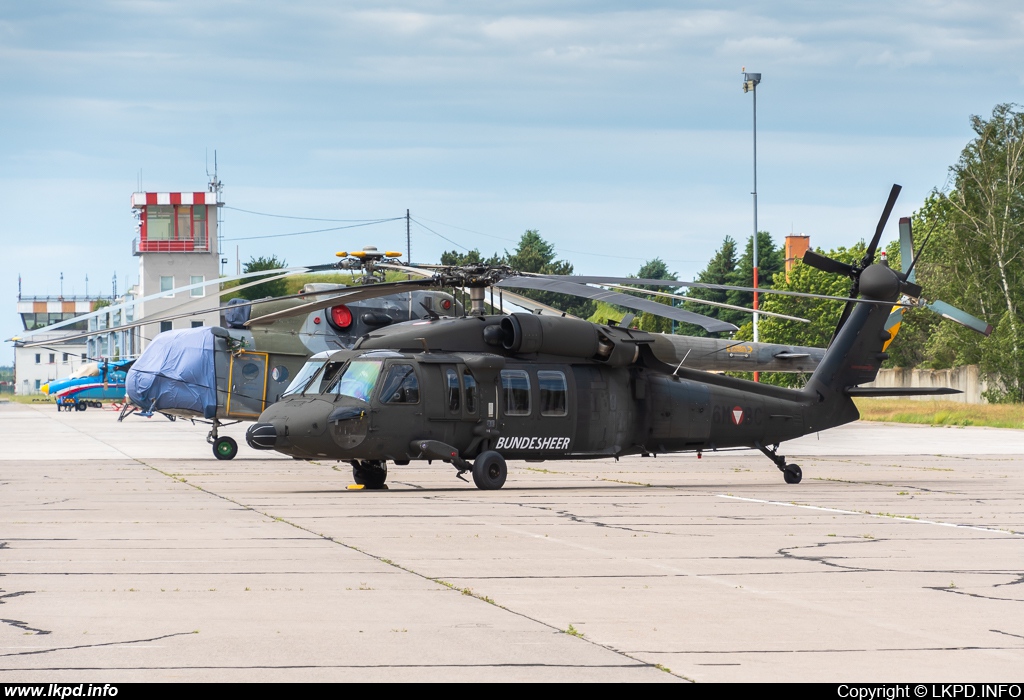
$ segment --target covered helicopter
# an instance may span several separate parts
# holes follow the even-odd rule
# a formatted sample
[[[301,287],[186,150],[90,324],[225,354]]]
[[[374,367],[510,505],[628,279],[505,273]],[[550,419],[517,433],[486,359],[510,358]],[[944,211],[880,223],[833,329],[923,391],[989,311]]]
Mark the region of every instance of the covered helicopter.
[[[171,417],[208,422],[212,426],[207,438],[217,459],[233,459],[239,448],[234,438],[218,434],[221,427],[256,418],[265,407],[277,400],[310,355],[351,347],[360,336],[381,327],[410,320],[451,315],[459,310],[455,298],[442,290],[418,290],[386,295],[281,319],[247,329],[244,324],[269,313],[296,307],[305,299],[320,299],[348,288],[343,284],[309,283],[298,295],[249,301],[233,298],[224,309],[225,327],[185,329],[160,333],[140,356],[126,377],[127,402],[119,420],[133,414],[151,416],[155,412]],[[341,260],[332,268],[362,272],[356,283],[363,286],[383,283],[384,273],[380,261],[401,255],[368,247],[360,251],[337,253]]]
[[[913,261],[902,273],[874,260],[879,240],[900,189],[894,186],[863,260],[853,266],[814,254],[804,263],[852,277],[850,297],[783,293],[847,301],[831,343],[804,388],[797,390],[765,385],[696,369],[688,364],[684,340],[630,329],[627,324],[602,325],[560,316],[485,313],[485,289],[528,288],[599,298],[709,327],[718,321],[680,317],[685,312],[613,292],[586,286],[621,284],[617,278],[525,276],[500,267],[437,268],[429,277],[348,292],[249,321],[251,325],[392,291],[458,286],[468,288],[473,302],[469,316],[419,321],[382,328],[360,339],[353,347],[312,357],[278,402],[266,409],[246,433],[248,445],[306,459],[324,458],[350,461],[356,483],[368,488],[384,488],[388,462],[403,466],[414,460],[440,460],[452,464],[460,478],[469,471],[479,489],[498,489],[506,482],[508,458],[535,461],[742,448],[758,449],[782,471],[787,484],[800,483],[802,470],[777,452],[781,442],[857,420],[854,396],[933,395],[959,393],[951,389],[880,389],[860,386],[874,380],[890,340],[891,310],[927,306],[920,287],[912,281]],[[660,280],[631,280],[635,284],[681,286],[692,283]]]

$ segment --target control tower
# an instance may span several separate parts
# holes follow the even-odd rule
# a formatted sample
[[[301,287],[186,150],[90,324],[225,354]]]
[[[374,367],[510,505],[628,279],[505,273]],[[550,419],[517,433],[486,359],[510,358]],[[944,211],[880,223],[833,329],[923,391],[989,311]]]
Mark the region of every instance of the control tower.
[[[177,319],[158,321],[140,327],[137,348],[142,351],[158,333],[169,330],[219,324],[218,284],[172,294],[173,289],[218,279],[219,251],[218,226],[219,182],[213,181],[208,192],[135,192],[131,198],[131,206],[137,216],[139,235],[133,242],[133,253],[140,261],[138,298],[142,298],[167,291],[167,295],[143,302],[136,308],[135,317],[139,319],[204,310],[210,312]]]

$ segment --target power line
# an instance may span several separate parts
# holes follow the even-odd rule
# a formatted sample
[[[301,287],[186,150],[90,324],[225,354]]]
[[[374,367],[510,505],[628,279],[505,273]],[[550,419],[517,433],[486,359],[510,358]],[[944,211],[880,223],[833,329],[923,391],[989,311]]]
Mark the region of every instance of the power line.
[[[443,235],[432,229],[414,218],[410,220],[419,226],[448,242],[468,252],[470,251],[470,249]]]
[[[321,229],[259,236],[253,236],[221,239],[225,242],[263,239],[295,236],[334,231],[361,227],[400,220],[405,217],[395,217],[393,218],[375,220],[343,226],[333,227]]]
[[[626,256],[618,254],[603,254],[586,251],[580,251],[562,248],[561,246],[555,245],[556,249],[561,253],[569,253],[599,257],[619,259],[629,259],[648,262],[648,258]],[[518,243],[517,239],[511,239],[464,228],[443,222],[427,219],[424,216],[424,220],[445,226],[487,237],[514,243]],[[458,247],[469,252],[468,248],[442,235],[426,226],[415,218],[412,220],[422,227]],[[701,263],[707,261],[701,260],[667,259],[663,258],[664,262],[685,263]]]
[[[377,219],[343,219],[321,218],[307,217],[287,215],[274,214],[262,212],[258,212],[225,205],[223,208],[244,213],[275,218],[279,218],[299,220],[346,223],[351,222],[371,222],[379,220]]]

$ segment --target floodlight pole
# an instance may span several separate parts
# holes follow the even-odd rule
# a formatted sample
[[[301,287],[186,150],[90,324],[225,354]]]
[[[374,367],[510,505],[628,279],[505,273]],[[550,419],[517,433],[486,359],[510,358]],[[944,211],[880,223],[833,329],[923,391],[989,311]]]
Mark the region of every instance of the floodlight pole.
[[[757,209],[757,169],[756,126],[756,88],[761,80],[761,73],[749,73],[744,70],[744,78],[743,87],[744,93],[749,91],[753,93],[753,222],[752,257],[753,297],[753,342],[759,342],[758,317],[757,311],[759,307],[758,282],[758,240]],[[759,381],[759,372],[754,372],[754,381]]]
[[[744,92],[753,92],[753,190],[752,194],[753,202],[753,257],[752,261],[753,273],[753,288],[758,289],[758,236],[757,213],[757,151],[756,128],[756,88],[761,80],[761,73],[744,73],[744,79],[743,88]],[[758,326],[758,314],[754,313],[753,318],[754,342],[759,341]],[[753,307],[755,311],[759,308],[758,294],[755,290]]]

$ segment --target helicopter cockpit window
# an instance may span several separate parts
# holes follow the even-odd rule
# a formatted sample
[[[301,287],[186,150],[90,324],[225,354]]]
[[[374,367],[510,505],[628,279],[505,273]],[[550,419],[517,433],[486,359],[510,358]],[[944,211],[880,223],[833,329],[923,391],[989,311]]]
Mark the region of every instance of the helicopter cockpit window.
[[[418,381],[413,366],[408,364],[395,364],[390,367],[382,386],[380,397],[381,403],[396,404],[414,404],[419,402],[419,394]]]
[[[567,416],[567,387],[565,375],[560,371],[546,371],[542,370],[537,372],[540,397],[540,411],[542,416]]]
[[[306,395],[310,395],[323,393],[327,387],[332,386],[345,366],[343,361],[327,362],[322,372],[318,373],[312,380],[303,393]]]
[[[477,393],[477,384],[475,378],[468,369],[463,371],[463,382],[465,389],[465,409],[467,413],[476,413]]]
[[[459,411],[461,402],[460,389],[458,375],[456,371],[452,369],[447,369],[445,373],[446,375],[447,401],[449,410],[453,412]]]
[[[294,394],[299,394],[303,392],[315,374],[324,367],[325,361],[320,360],[308,361],[301,369],[281,396],[288,396]]]
[[[379,376],[384,361],[378,360],[356,360],[349,364],[342,375],[328,388],[327,392],[358,399],[365,402],[369,402],[370,396]]]
[[[505,397],[505,415],[512,416],[526,416],[530,414],[530,383],[528,373],[524,370],[501,370],[501,377],[502,385]]]

